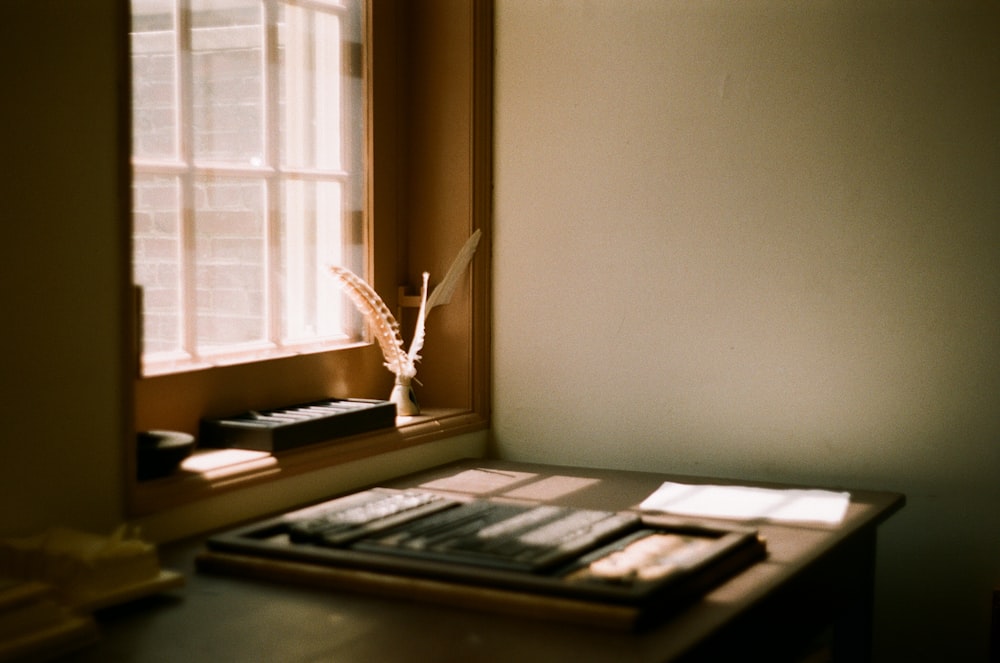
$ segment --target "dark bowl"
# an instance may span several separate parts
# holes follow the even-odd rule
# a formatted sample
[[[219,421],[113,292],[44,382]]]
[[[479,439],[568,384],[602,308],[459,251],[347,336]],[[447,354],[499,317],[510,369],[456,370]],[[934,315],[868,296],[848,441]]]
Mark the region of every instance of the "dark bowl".
[[[195,438],[189,434],[177,431],[153,430],[137,433],[137,476],[139,480],[143,480],[164,477],[174,472],[179,466],[192,452],[195,444]]]

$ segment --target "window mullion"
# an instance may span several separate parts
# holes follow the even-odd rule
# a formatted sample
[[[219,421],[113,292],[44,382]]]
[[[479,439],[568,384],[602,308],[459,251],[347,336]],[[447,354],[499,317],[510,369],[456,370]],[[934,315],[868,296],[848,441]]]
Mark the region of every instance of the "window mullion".
[[[283,337],[282,322],[281,267],[282,253],[280,225],[281,219],[281,171],[279,138],[280,134],[280,91],[279,87],[280,63],[278,31],[279,11],[278,3],[270,0],[264,0],[264,33],[262,79],[262,91],[264,103],[263,143],[265,154],[265,164],[269,167],[265,182],[266,238],[265,257],[266,265],[265,272],[267,300],[267,339],[276,346],[281,346]]]
[[[181,347],[192,358],[199,357],[197,323],[197,274],[195,236],[195,185],[194,146],[193,42],[190,0],[177,0],[175,7],[177,18],[177,51],[179,59],[177,68],[177,132],[178,158],[186,167],[180,176],[180,216],[179,233],[180,257],[180,298],[182,302],[179,313],[182,338]]]

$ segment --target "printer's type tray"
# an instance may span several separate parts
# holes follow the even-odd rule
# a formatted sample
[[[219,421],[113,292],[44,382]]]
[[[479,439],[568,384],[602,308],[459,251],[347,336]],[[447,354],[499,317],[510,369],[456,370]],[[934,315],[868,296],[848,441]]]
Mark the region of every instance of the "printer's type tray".
[[[199,570],[241,574],[414,599],[611,627],[632,629],[644,626],[766,556],[765,544],[753,529],[671,524],[630,512],[611,512],[546,505],[458,499],[423,490],[373,488],[211,536],[198,559]]]

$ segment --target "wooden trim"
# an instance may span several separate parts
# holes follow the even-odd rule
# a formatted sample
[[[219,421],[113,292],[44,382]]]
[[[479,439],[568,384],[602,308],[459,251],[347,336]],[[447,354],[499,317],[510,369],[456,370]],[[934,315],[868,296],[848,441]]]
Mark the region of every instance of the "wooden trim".
[[[420,399],[436,405],[460,404],[481,413],[488,409],[490,347],[488,317],[490,290],[489,276],[492,197],[492,0],[425,0],[418,3],[406,3],[407,19],[406,107],[405,132],[409,140],[405,157],[407,175],[400,199],[404,207],[408,252],[403,269],[406,281],[415,289],[424,271],[430,272],[431,287],[446,270],[455,254],[473,231],[481,228],[483,236],[473,264],[468,289],[460,287],[449,305],[435,310],[427,321],[428,335],[418,376],[423,384]],[[405,330],[413,323],[409,316],[403,323]]]
[[[396,427],[303,447],[278,454],[233,450],[201,450],[186,462],[180,471],[166,478],[142,482],[132,499],[132,516],[142,516],[198,501],[236,490],[296,476],[320,469],[355,461],[432,442],[447,437],[482,430],[485,423],[477,413],[461,410],[431,410]],[[213,464],[213,456],[224,460]]]
[[[430,416],[397,428],[276,455],[267,468],[234,469],[220,479],[184,474],[142,484],[135,480],[134,431],[160,428],[196,433],[199,419],[329,397],[387,398],[392,382],[376,346],[368,344],[331,352],[133,380],[134,416],[125,445],[126,511],[129,515],[148,514],[232,489],[256,484],[485,428],[489,425],[490,381],[490,245],[492,194],[492,0],[430,0],[418,3],[370,0],[368,32],[372,47],[367,63],[371,84],[369,118],[373,138],[368,145],[370,242],[367,271],[375,287],[394,309],[399,284],[417,284],[422,270],[440,277],[467,236],[478,227],[483,234],[467,287],[460,287],[449,305],[436,310],[428,321],[428,337],[419,371],[418,397]]]
[[[471,19],[473,69],[472,110],[473,123],[472,146],[472,210],[474,225],[482,230],[486,239],[480,247],[472,271],[473,304],[471,333],[473,346],[472,377],[472,409],[489,422],[491,418],[492,370],[491,301],[493,181],[494,35],[494,0],[481,0],[474,3]]]
[[[138,288],[134,287],[132,221],[133,200],[131,159],[132,149],[132,93],[130,37],[131,18],[130,0],[116,0],[115,9],[117,42],[116,48],[119,94],[117,101],[118,116],[118,133],[117,174],[119,194],[118,216],[120,297],[122,352],[120,378],[121,409],[120,448],[122,493],[125,497],[124,512],[128,513],[136,483],[135,479],[137,472],[135,443],[137,430],[135,416],[136,393],[133,386],[140,373],[141,303]]]

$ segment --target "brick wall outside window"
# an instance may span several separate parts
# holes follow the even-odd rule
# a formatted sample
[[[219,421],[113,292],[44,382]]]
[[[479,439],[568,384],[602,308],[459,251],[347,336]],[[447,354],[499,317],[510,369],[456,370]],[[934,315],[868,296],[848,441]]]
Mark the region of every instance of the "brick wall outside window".
[[[138,171],[134,179],[133,251],[136,282],[144,287],[144,352],[175,351],[181,347],[181,311],[180,267],[182,255],[195,260],[197,326],[199,339],[206,345],[255,341],[265,338],[264,286],[265,192],[263,179],[251,177],[197,177],[192,183],[194,232],[187,249],[181,245],[181,176],[169,173],[143,174]],[[263,164],[260,49],[226,49],[217,51],[199,51],[194,60],[194,71],[207,83],[193,90],[193,151],[196,159],[242,166]],[[179,158],[176,130],[175,57],[145,50],[138,40],[134,43],[132,61],[137,88],[134,98],[134,151],[140,158],[175,161]]]

